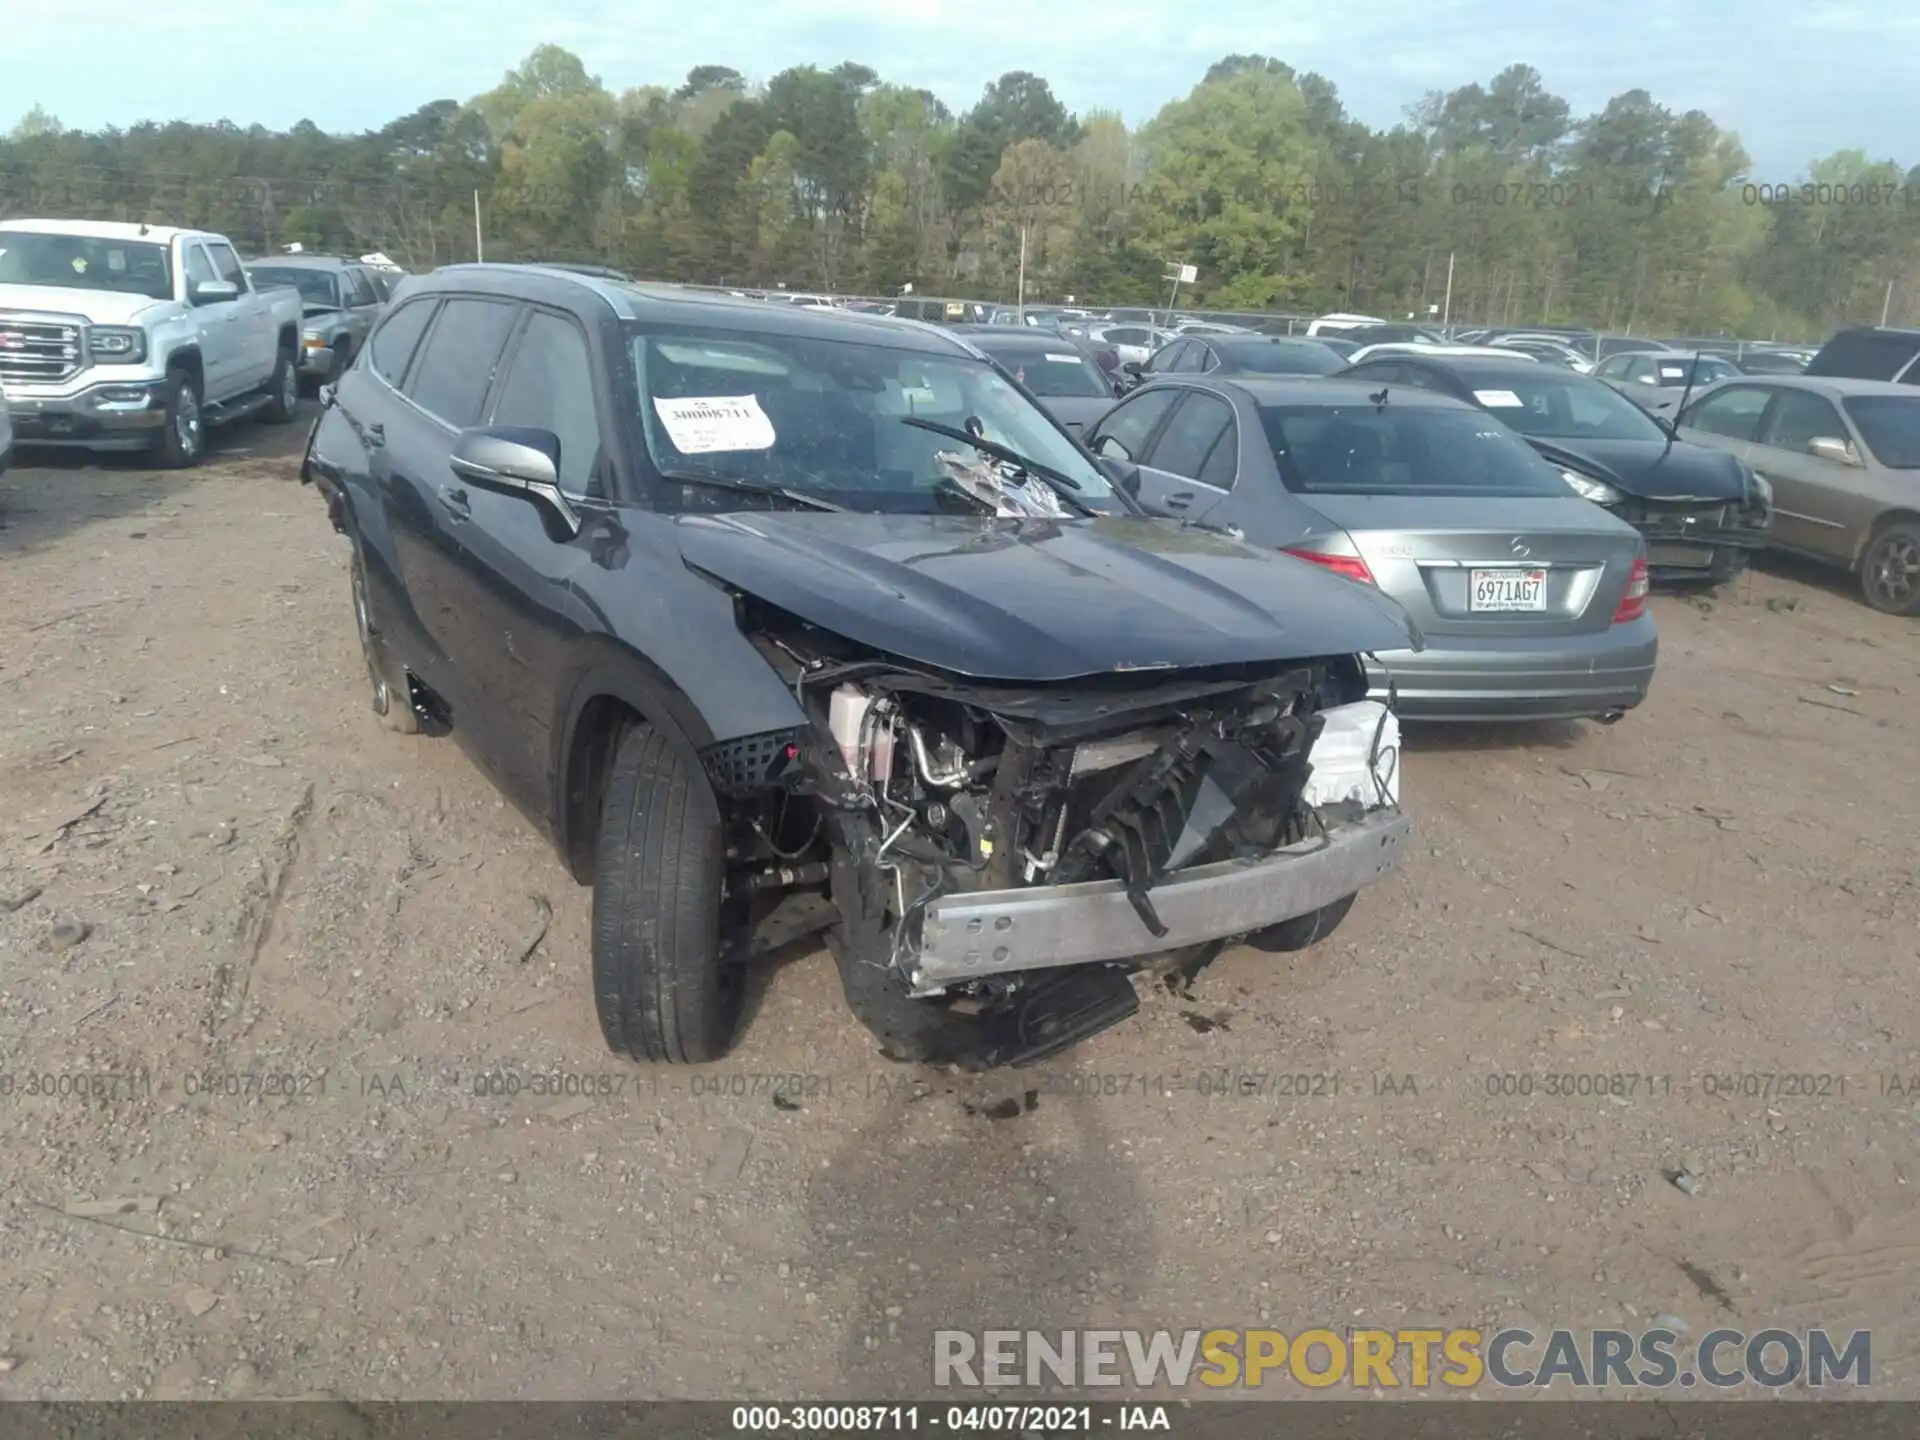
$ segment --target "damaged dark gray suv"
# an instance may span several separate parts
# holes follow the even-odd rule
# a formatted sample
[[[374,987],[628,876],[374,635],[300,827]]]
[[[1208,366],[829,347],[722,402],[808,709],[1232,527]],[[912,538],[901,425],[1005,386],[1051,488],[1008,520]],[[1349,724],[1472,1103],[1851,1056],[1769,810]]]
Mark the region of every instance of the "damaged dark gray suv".
[[[1405,612],[1375,591],[1221,533],[1144,517],[1128,497],[1126,468],[1093,460],[1019,388],[960,340],[904,321],[765,304],[530,267],[460,265],[414,281],[327,398],[301,466],[351,545],[351,591],[376,710],[394,730],[456,737],[594,890],[592,976],[603,1036],[615,1051],[651,1062],[710,1062],[733,1043],[749,960],[769,943],[824,929],[850,1006],[894,1057],[981,1067],[1037,1059],[1133,1013],[1132,971],[1239,936],[1270,949],[1300,948],[1333,928],[1361,888],[1397,865],[1408,826],[1397,802],[1397,728],[1368,692],[1359,654],[1419,647]]]

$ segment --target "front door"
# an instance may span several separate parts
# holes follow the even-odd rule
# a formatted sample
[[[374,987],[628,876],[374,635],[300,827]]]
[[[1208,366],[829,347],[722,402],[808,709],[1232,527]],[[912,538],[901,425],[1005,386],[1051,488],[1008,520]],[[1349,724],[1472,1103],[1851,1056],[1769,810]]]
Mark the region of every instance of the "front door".
[[[559,484],[580,517],[592,520],[578,536],[569,536],[535,503],[463,482],[469,515],[459,529],[459,566],[450,578],[450,645],[454,666],[468,685],[487,700],[469,736],[504,791],[538,820],[553,790],[548,772],[555,746],[553,729],[569,636],[593,627],[580,602],[578,578],[607,529],[603,434],[587,337],[574,320],[556,312],[532,310],[511,348],[485,424],[546,430],[559,439]]]
[[[1858,492],[1861,470],[1813,453],[1814,439],[1847,440],[1850,432],[1834,405],[1822,396],[1798,389],[1781,388],[1774,396],[1747,457],[1750,465],[1767,479],[1774,492],[1774,515],[1769,529],[1783,544],[1846,564],[1852,562],[1855,527],[1847,500]]]
[[[199,324],[204,400],[222,401],[236,392],[240,350],[244,333],[241,320],[244,299],[193,301],[196,286],[221,279],[205,244],[196,240],[184,244],[184,265],[189,299]]]

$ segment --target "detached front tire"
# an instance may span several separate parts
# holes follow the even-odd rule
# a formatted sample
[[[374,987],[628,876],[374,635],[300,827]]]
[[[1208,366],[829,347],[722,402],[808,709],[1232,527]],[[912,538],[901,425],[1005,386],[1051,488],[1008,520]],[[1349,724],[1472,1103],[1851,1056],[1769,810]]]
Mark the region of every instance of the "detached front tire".
[[[687,765],[666,737],[650,725],[636,724],[620,736],[602,798],[593,888],[592,969],[597,1014],[606,1044],[617,1053],[653,1063],[696,1064],[719,1060],[730,1050],[744,1005],[744,969],[727,953],[722,924],[726,864],[719,808],[704,775]]]
[[[157,466],[168,469],[185,469],[197,466],[204,452],[204,429],[199,382],[189,371],[176,369],[168,371],[162,387],[164,419],[162,428],[154,441],[152,455]]]
[[[1357,897],[1357,892],[1309,913],[1267,927],[1245,937],[1244,943],[1265,953],[1291,953],[1303,950],[1323,940],[1334,931],[1350,911]]]

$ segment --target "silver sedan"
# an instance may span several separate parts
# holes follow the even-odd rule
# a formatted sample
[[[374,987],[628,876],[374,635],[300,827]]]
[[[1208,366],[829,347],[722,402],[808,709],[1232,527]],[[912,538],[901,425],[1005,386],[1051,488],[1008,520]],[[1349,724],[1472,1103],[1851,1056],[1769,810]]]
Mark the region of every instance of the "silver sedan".
[[[1686,440],[1731,452],[1767,481],[1774,493],[1773,516],[1767,534],[1769,547],[1796,552],[1852,571],[1868,604],[1885,613],[1920,616],[1920,392],[1913,384],[1839,378],[1767,375],[1738,377],[1697,393],[1679,419],[1679,434]]]
[[[1618,717],[1647,696],[1657,660],[1658,636],[1645,604],[1648,582],[1644,540],[1634,528],[1570,492],[1557,469],[1488,413],[1430,392],[1318,378],[1173,376],[1145,383],[1084,433],[1114,478],[1154,513],[1225,530],[1381,590],[1402,605],[1426,640],[1424,649],[1379,655],[1369,662],[1377,692],[1408,718],[1459,721]]]

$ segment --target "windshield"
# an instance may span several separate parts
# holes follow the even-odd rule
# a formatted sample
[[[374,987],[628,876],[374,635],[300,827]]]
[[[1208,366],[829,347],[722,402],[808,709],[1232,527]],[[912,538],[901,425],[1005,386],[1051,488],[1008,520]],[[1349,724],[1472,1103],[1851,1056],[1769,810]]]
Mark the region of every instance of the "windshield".
[[[1255,374],[1294,375],[1326,375],[1344,367],[1345,362],[1339,354],[1316,342],[1291,343],[1256,341],[1214,341],[1214,347],[1228,364],[1240,370]]]
[[[31,231],[0,231],[0,283],[128,293],[159,301],[172,298],[173,287],[167,246],[162,243],[119,240]]]
[[[257,288],[272,286],[290,286],[298,289],[305,309],[339,309],[339,295],[336,277],[330,272],[303,267],[250,266],[249,271]]]
[[[1114,393],[1112,383],[1089,357],[1070,349],[1040,351],[1026,345],[1015,347],[983,343],[979,346],[1038,398],[1102,397],[1111,400]]]
[[[1603,383],[1547,373],[1538,377],[1508,378],[1474,387],[1475,400],[1512,429],[1524,435],[1545,439],[1665,441],[1667,433],[1640,408]]]
[[[1096,507],[1120,508],[1105,477],[1057,425],[990,364],[963,353],[935,354],[878,343],[796,335],[635,326],[632,345],[647,450],[655,469],[792,489],[859,511],[979,513],[979,506],[958,498],[944,455],[978,458],[968,445],[901,422],[912,417],[959,429],[977,423],[981,436],[1061,473],[1079,487],[1074,497]],[[742,509],[723,494],[687,491],[686,503]]]
[[[1920,397],[1890,396],[1858,396],[1845,399],[1843,405],[1875,459],[1884,467],[1902,470],[1920,470]]]
[[[1259,407],[1263,427],[1288,489],[1308,494],[1514,497],[1567,495],[1566,487],[1557,471],[1516,435],[1481,412],[1447,406],[1390,403],[1386,405]]]

